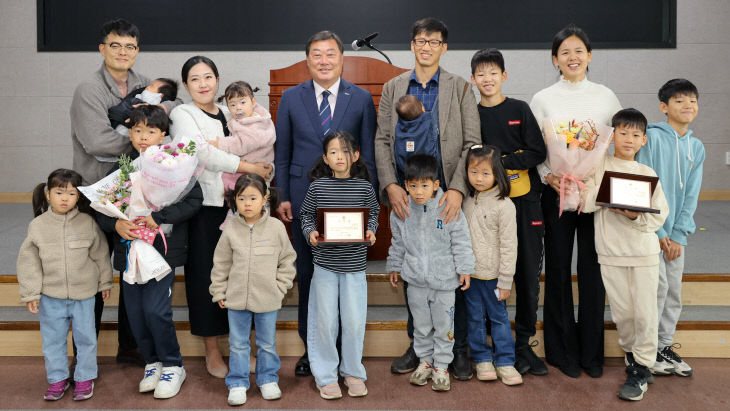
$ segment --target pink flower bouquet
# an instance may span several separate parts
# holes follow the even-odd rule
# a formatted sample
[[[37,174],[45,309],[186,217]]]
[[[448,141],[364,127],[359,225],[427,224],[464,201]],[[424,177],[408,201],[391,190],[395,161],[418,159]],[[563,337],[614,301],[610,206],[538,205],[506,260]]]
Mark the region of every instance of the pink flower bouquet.
[[[584,187],[583,180],[591,176],[605,154],[611,140],[613,128],[593,121],[589,119],[581,121],[561,121],[550,119],[544,121],[543,128],[551,171],[555,175],[561,177],[560,192],[560,216],[563,210],[580,210],[580,192]]]

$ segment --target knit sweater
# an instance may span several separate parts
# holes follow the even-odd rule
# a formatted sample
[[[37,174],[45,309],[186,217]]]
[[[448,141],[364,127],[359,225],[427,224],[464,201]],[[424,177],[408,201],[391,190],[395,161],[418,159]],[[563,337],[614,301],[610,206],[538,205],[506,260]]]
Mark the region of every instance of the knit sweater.
[[[439,208],[438,204],[444,192],[439,188],[435,197],[423,205],[417,204],[414,200],[410,200],[410,215],[403,221],[391,210],[390,221],[392,239],[386,264],[386,272],[399,272],[403,280],[414,286],[439,290],[455,290],[459,283],[459,274],[474,274],[474,258],[469,230],[463,212],[452,222],[445,224],[440,216],[445,204]]]
[[[129,137],[119,133],[112,127],[108,114],[108,109],[120,103],[123,98],[114,79],[102,63],[101,68],[94,73],[90,80],[77,86],[74,93],[70,109],[73,153],[73,169],[82,174],[83,184],[92,184],[104,177],[117,161],[113,158],[129,151],[131,147]],[[127,90],[133,90],[146,87],[149,83],[149,79],[130,69],[127,75]],[[178,99],[173,102],[162,102],[168,112],[182,102]],[[99,158],[107,158],[109,161],[100,161]]]
[[[660,210],[660,214],[648,213],[642,213],[636,220],[631,220],[623,215],[612,212],[609,208],[596,206],[595,202],[605,171],[612,171],[650,176],[656,176],[655,172],[649,167],[638,162],[619,159],[613,156],[608,156],[601,162],[594,175],[586,181],[586,202],[584,210],[588,212],[594,212],[595,243],[599,263],[614,266],[649,266],[659,264],[660,247],[656,230],[661,227],[667,217],[669,210],[662,188],[661,182],[658,182],[651,199],[651,207]]]
[[[237,171],[240,161],[239,157],[207,144],[204,144],[196,150],[199,160],[206,167],[198,179],[203,192],[203,206],[215,206],[220,207],[224,205],[224,185],[221,177],[223,172],[233,173]],[[203,140],[214,140],[218,137],[224,138],[223,126],[221,122],[210,117],[191,102],[177,107],[170,113],[171,124],[170,133],[173,139],[185,136],[190,137],[201,136]],[[227,108],[218,105],[228,119],[229,115]]]
[[[561,77],[559,81],[535,94],[530,103],[530,107],[544,135],[545,120],[562,120],[567,121],[575,119],[579,121],[591,119],[598,123],[610,125],[613,115],[621,109],[620,102],[614,93],[607,87],[590,81],[586,79],[578,82],[571,82]],[[548,159],[537,168],[543,183],[546,176],[551,172]]]
[[[282,222],[265,214],[260,220],[250,227],[242,216],[237,215],[226,225],[216,247],[213,260],[214,264],[211,274],[211,284],[209,288],[213,303],[224,299],[226,308],[238,310],[246,310],[259,313],[270,312],[281,308],[281,303],[286,293],[292,286],[296,272],[294,265],[296,254],[291,244],[284,226]]]
[[[50,209],[33,220],[29,225],[28,234],[19,251],[17,263],[17,271],[21,300],[27,302],[39,300],[42,294],[59,299],[83,300],[94,296],[98,292],[112,288],[112,271],[106,239],[92,217],[85,213],[80,213],[76,208],[63,215],[56,214]]]
[[[484,280],[490,280],[498,278],[498,288],[507,290],[511,289],[516,266],[517,254],[517,238],[516,209],[512,201],[508,198],[500,199],[497,187],[485,192],[466,197],[463,204],[463,211],[470,230],[472,246],[475,257],[475,270],[472,277]]]

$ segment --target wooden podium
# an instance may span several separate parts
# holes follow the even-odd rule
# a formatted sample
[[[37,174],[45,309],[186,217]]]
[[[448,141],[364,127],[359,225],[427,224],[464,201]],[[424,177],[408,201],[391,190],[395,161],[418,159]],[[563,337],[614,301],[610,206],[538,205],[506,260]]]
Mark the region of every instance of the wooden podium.
[[[359,57],[345,56],[344,61],[342,78],[343,78],[370,92],[377,112],[382,92],[383,83],[410,69],[397,67],[380,60],[367,57]],[[270,70],[269,110],[273,121],[276,122],[278,106],[283,92],[287,89],[300,83],[311,79],[309,71],[304,60],[287,67],[280,69]],[[389,225],[389,208],[382,205],[379,217],[379,227],[376,233],[377,240],[375,245],[368,250],[368,260],[385,260],[387,256],[391,235]]]

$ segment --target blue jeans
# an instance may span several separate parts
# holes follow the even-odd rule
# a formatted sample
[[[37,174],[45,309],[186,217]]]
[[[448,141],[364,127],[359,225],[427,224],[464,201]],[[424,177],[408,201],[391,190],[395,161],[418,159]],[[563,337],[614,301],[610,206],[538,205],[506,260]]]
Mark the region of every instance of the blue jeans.
[[[47,375],[47,379],[50,384],[66,380],[69,376],[67,349],[67,343],[69,324],[71,322],[73,336],[77,349],[76,357],[77,361],[74,376],[74,381],[85,381],[95,379],[97,375],[97,343],[94,312],[95,300],[93,296],[84,300],[58,299],[41,294],[39,309],[39,317],[42,340],[42,347]]]
[[[340,375],[355,377],[366,381],[366,372],[362,362],[362,357],[367,309],[367,285],[365,272],[343,274],[330,271],[315,265],[310,288],[308,316],[307,345],[311,371],[318,386],[324,386],[338,381],[338,363]],[[341,362],[336,346],[339,324],[342,323],[341,338]]]
[[[498,301],[495,292],[497,285],[498,279],[484,280],[472,278],[470,288],[465,291],[468,317],[468,338],[471,351],[471,356],[475,363],[488,362],[494,362],[495,367],[513,366],[515,361],[515,344],[512,336],[510,322],[506,308],[506,301]],[[486,326],[485,315],[488,315],[491,322],[491,333],[494,346],[494,360],[492,353],[492,349],[487,342],[486,335]]]
[[[255,336],[257,347],[256,382],[258,386],[279,381],[278,372],[280,368],[280,359],[277,353],[275,339],[278,310],[264,313],[256,313],[246,310],[238,310],[228,309],[230,357],[229,362],[229,372],[225,380],[228,388],[242,387],[249,388],[250,384],[249,378],[250,370],[250,337],[252,321],[255,325]]]

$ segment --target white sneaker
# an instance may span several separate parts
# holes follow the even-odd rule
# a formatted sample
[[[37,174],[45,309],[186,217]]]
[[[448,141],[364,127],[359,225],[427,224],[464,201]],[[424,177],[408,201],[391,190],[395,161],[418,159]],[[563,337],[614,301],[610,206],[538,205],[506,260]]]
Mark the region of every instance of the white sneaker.
[[[180,388],[186,377],[186,373],[183,367],[166,367],[162,368],[160,380],[157,385],[154,392],[154,398],[162,399],[171,398],[178,394]]]
[[[262,397],[266,400],[272,400],[281,399],[282,393],[276,381],[270,383],[264,384],[259,387]]]
[[[142,393],[150,392],[155,390],[157,386],[160,379],[163,365],[160,361],[155,363],[147,364],[144,370],[144,378],[140,381],[139,386],[139,392]]]
[[[235,387],[229,390],[228,400],[228,404],[233,406],[242,405],[246,403],[247,397],[246,393],[247,389],[244,387]]]
[[[681,348],[681,345],[677,343],[662,348],[658,353],[665,361],[673,366],[672,372],[676,375],[686,377],[692,376],[693,372],[692,368],[672,349],[675,348]]]

